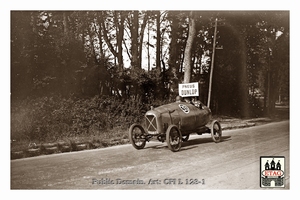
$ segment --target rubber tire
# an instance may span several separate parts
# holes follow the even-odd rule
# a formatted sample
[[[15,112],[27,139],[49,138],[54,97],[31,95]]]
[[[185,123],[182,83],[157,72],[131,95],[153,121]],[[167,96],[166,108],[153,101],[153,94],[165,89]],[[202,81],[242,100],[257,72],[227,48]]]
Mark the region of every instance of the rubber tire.
[[[211,125],[211,135],[214,142],[217,143],[221,141],[222,139],[222,129],[220,123],[216,120],[214,120]]]
[[[130,126],[129,133],[129,138],[130,142],[135,149],[139,150],[144,148],[146,144],[146,139],[138,139],[138,142],[136,141],[137,137],[136,139],[137,134],[133,132],[138,129],[140,130],[140,135],[145,135],[145,131],[143,127],[141,125],[137,124],[133,124]],[[138,144],[136,143],[141,142],[141,144]]]
[[[166,141],[168,145],[168,147],[172,152],[176,152],[180,150],[182,141],[182,137],[181,133],[179,129],[176,125],[170,125],[167,130],[166,133]],[[178,143],[174,145],[175,144],[172,144],[174,140],[174,136],[179,138],[176,138],[177,141],[178,139]],[[172,134],[175,133],[175,135]]]

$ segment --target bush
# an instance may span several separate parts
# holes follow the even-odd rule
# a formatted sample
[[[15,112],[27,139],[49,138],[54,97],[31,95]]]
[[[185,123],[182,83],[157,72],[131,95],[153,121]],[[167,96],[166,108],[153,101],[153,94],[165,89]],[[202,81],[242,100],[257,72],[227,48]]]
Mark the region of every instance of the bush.
[[[263,109],[261,99],[257,97],[249,95],[248,98],[248,104],[250,112],[249,115],[251,117],[262,117],[263,115]]]
[[[12,140],[24,140],[40,142],[53,141],[69,137],[98,135],[106,130],[110,130],[114,128],[128,129],[131,124],[136,123],[141,123],[144,117],[145,112],[150,109],[150,104],[143,102],[138,98],[121,99],[109,96],[95,96],[91,98],[83,99],[77,99],[72,97],[67,99],[59,96],[48,97],[29,99],[12,104],[11,113],[11,136]],[[167,102],[156,101],[151,103],[155,107]]]

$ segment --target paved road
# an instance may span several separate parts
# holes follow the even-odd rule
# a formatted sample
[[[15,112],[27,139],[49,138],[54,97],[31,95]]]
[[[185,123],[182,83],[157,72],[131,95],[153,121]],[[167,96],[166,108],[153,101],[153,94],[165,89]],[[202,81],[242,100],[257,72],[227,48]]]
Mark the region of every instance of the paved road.
[[[188,142],[183,143],[181,151],[174,153],[169,150],[166,143],[152,141],[142,150],[136,150],[130,145],[125,145],[109,148],[28,158],[11,161],[11,189],[261,189],[259,185],[260,161],[260,156],[285,156],[286,189],[289,189],[289,178],[290,174],[289,165],[290,156],[289,149],[289,121],[282,121],[249,128],[233,130],[223,132],[224,141],[220,143],[214,143],[209,135],[193,135]]]

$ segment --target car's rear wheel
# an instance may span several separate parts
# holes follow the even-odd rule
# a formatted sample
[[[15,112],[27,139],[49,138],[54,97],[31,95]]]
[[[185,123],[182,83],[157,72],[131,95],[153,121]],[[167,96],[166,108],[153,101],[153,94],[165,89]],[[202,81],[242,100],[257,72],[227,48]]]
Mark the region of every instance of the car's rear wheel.
[[[139,150],[144,148],[146,144],[146,135],[144,129],[141,125],[137,124],[132,124],[129,130],[129,139],[133,147]]]
[[[211,127],[211,134],[213,141],[217,143],[221,141],[222,137],[222,130],[221,126],[219,122],[215,120],[215,121],[212,122]]]
[[[182,136],[180,131],[176,125],[170,125],[167,130],[166,133],[166,141],[168,145],[168,147],[171,151],[176,152],[180,150],[182,141]]]

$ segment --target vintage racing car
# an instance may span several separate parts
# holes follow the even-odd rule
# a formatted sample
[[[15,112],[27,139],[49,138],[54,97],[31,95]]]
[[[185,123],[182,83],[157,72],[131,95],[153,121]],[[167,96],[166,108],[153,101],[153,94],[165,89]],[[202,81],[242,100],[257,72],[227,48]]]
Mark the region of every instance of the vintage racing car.
[[[211,110],[202,103],[198,101],[198,105],[193,104],[188,102],[177,101],[175,102],[160,106],[155,108],[151,107],[151,110],[147,111],[145,115],[145,123],[144,127],[139,124],[131,124],[129,131],[129,139],[134,148],[139,149],[143,149],[148,141],[155,137],[162,142],[166,141],[170,150],[175,152],[180,150],[182,141],[187,141],[190,134],[195,133],[201,135],[204,133],[210,133],[214,142],[220,142],[222,138],[222,131],[220,123],[216,120],[212,121],[209,127],[205,126],[211,121]]]

